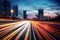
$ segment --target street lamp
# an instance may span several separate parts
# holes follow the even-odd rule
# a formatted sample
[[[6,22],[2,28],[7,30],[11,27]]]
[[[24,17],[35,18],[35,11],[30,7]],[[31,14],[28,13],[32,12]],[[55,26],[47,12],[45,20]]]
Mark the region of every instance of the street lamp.
[[[14,11],[12,8],[10,11],[11,14],[10,18],[12,18]]]
[[[9,11],[12,13],[14,13],[14,10],[12,9]]]

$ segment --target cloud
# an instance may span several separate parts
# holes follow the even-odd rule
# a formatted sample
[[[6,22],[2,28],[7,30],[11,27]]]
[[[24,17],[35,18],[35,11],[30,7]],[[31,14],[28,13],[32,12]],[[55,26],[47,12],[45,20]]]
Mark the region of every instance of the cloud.
[[[23,15],[22,11],[19,10],[31,10],[42,9],[40,8],[45,9],[56,10],[60,10],[60,0],[11,0],[12,4],[18,4],[19,14]]]
[[[60,4],[60,0],[11,0],[12,3],[17,4],[19,5],[19,9],[22,10],[34,9],[38,9],[43,8],[43,9],[48,7],[52,7],[59,6]]]

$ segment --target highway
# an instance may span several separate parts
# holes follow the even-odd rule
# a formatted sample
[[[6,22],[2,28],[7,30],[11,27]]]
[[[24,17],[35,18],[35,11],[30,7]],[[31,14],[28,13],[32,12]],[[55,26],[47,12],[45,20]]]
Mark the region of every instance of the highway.
[[[24,21],[20,21],[8,23],[7,24],[5,23],[6,24],[1,24],[0,27],[0,40],[60,40],[60,21],[59,23],[55,22],[51,22],[37,21],[26,20]]]

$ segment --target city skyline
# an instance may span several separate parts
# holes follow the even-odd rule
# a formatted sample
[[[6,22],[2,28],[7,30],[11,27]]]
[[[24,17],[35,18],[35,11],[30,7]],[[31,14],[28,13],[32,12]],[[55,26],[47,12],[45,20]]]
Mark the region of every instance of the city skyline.
[[[20,0],[16,0],[14,1],[14,0],[5,0],[5,1],[10,1],[10,4],[9,5],[12,5],[8,7],[10,11],[12,9],[14,11],[14,13],[12,13],[14,17],[15,16],[15,14],[17,14],[17,16],[21,17],[21,18],[23,18],[23,16],[24,15],[23,12],[24,10],[26,10],[28,19],[30,17],[30,18],[36,18],[37,13],[38,14],[38,9],[43,9],[44,11],[43,11],[43,16],[51,17],[51,18],[54,18],[59,15],[57,15],[58,12],[60,14],[59,4],[58,4],[59,2],[57,1],[56,3],[55,2],[56,0],[54,1],[54,3],[52,3],[53,1],[45,0],[45,1],[44,0],[40,0],[40,1],[38,0],[38,1],[34,0],[31,1],[31,0],[28,0],[26,1],[24,0],[22,1],[22,3],[20,3],[21,1]],[[26,3],[27,2],[29,5],[30,8],[29,9],[25,9],[28,8],[28,6],[26,6],[27,4]],[[17,6],[17,9],[15,9],[16,7],[13,7],[13,6]],[[1,0],[2,3],[4,0]],[[20,8],[23,6],[23,9]],[[33,6],[30,5],[35,4]],[[6,4],[6,6],[9,6]],[[48,4],[50,5],[48,6]],[[27,7],[25,8],[25,6]],[[17,11],[17,13],[15,13]],[[43,2],[41,3],[41,2]],[[48,2],[50,2],[48,3]],[[40,5],[38,6],[38,5]],[[43,6],[43,5],[45,5]],[[35,7],[37,7],[35,8]],[[43,7],[41,8],[41,7]],[[31,8],[33,8],[31,9]],[[57,2],[58,2],[58,3]],[[50,4],[49,3],[50,3]],[[54,3],[55,3],[55,4]],[[24,5],[24,6],[23,5]],[[48,7],[47,6],[48,6]],[[6,9],[5,10],[6,10]]]
[[[59,5],[60,1],[58,0],[9,0],[11,1],[11,5],[12,4],[18,5],[18,12],[20,17],[24,16],[23,15],[23,10],[33,10],[31,11],[39,9],[50,10],[51,11],[52,10],[56,10],[60,11],[60,3]],[[29,14],[32,15],[34,15],[34,13]],[[56,16],[56,14],[52,14],[55,16]],[[49,15],[53,15],[51,14],[49,13]],[[60,13],[60,12],[59,11],[59,13]]]

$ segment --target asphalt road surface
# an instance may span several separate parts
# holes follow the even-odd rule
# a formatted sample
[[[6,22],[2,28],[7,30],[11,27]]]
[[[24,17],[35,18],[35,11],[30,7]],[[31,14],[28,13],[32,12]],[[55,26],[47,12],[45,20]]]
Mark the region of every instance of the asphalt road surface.
[[[60,24],[56,22],[46,22],[38,21],[34,21],[28,20],[30,21],[22,21],[14,22],[6,24],[4,24],[0,25],[0,40],[60,40]]]

